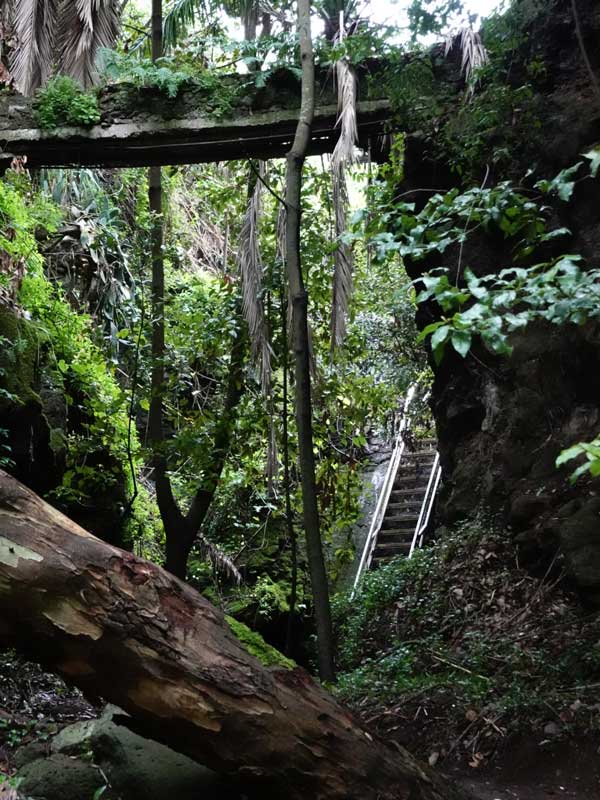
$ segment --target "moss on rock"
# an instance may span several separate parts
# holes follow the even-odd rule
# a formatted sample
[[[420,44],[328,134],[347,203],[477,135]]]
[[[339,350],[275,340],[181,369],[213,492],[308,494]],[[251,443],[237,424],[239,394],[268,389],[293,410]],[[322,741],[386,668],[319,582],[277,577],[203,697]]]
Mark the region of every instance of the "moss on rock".
[[[8,403],[23,405],[33,401],[41,406],[41,401],[34,389],[38,362],[39,342],[38,334],[33,324],[24,319],[18,317],[10,308],[0,307],[0,341],[2,345],[0,349],[0,386],[9,396],[0,396],[0,408]]]

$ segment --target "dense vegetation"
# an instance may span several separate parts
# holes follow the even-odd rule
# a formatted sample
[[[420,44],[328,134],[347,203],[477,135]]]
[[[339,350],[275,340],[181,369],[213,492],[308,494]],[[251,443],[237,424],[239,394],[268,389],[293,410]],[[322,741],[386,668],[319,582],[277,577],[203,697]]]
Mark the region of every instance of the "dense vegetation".
[[[600,307],[600,275],[588,239],[577,233],[575,205],[600,182],[600,149],[589,143],[559,168],[543,155],[544,95],[552,81],[547,45],[532,34],[545,25],[545,12],[535,0],[523,0],[483,21],[480,34],[460,16],[461,2],[413,2],[408,8],[410,44],[397,44],[407,32],[359,19],[355,2],[316,4],[324,29],[313,45],[319,74],[335,69],[341,102],[341,153],[305,160],[301,182],[300,293],[290,277],[289,160],[125,169],[43,169],[28,173],[26,161],[16,158],[0,180],[0,465],[99,537],[158,564],[187,581],[227,614],[234,634],[265,666],[288,669],[299,663],[330,681],[334,673],[323,668],[323,607],[332,599],[337,694],[377,729],[404,744],[418,729],[420,754],[436,760],[464,750],[475,768],[508,736],[560,721],[564,733],[587,734],[598,725],[598,710],[587,693],[600,672],[597,614],[583,614],[559,553],[542,542],[532,575],[520,562],[503,513],[474,502],[472,520],[458,521],[449,513],[434,545],[369,573],[352,596],[347,590],[358,560],[355,537],[365,502],[365,476],[373,452],[394,437],[406,391],[417,384],[423,436],[433,425],[424,401],[433,387],[433,409],[443,435],[440,395],[471,368],[484,381],[504,374],[531,331],[584,332],[594,338]],[[56,55],[58,31],[38,50],[55,66],[37,70],[13,57],[14,39],[4,35],[0,79],[32,95],[35,120],[48,136],[63,126],[91,127],[103,121],[110,95],[137,109],[149,100],[169,110],[185,96],[204,114],[220,121],[272,99],[278,87],[305,81],[290,5],[165,3],[162,36],[152,35],[146,7],[130,1],[75,60]],[[579,482],[586,488],[600,473],[599,426],[558,433],[551,459],[556,478],[530,492],[537,498]],[[351,119],[358,80],[364,97],[389,97],[395,136],[357,161]],[[306,448],[314,458],[316,533],[326,569],[325,598],[317,592],[308,508]],[[11,748],[34,735],[25,725],[6,724],[4,742]],[[298,333],[299,296],[308,298],[306,342]],[[312,429],[308,440],[298,408],[308,400]],[[446,45],[423,46],[420,36],[446,34]],[[244,28],[244,41],[231,37],[224,15]],[[579,31],[569,58],[588,56]],[[297,353],[305,347],[308,378],[302,380]],[[439,721],[434,730],[424,723],[429,713]],[[449,24],[459,19],[460,31],[448,36]],[[24,23],[16,14],[15,38]]]

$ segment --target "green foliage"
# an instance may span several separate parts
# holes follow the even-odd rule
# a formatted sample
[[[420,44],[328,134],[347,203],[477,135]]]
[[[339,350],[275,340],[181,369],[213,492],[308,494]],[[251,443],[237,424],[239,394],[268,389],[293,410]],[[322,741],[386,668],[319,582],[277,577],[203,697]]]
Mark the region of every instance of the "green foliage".
[[[126,54],[104,49],[101,54],[101,69],[108,80],[114,83],[129,83],[139,89],[148,88],[154,88],[170,98],[176,97],[182,89],[192,81],[193,76],[189,71],[177,69],[172,58],[164,57],[153,61],[148,58],[139,58]]]
[[[116,51],[102,50],[101,67],[106,79],[113,83],[131,84],[138,89],[155,89],[168,98],[175,99],[187,88],[193,89],[202,99],[202,108],[212,116],[219,118],[233,114],[238,96],[238,88],[226,80],[214,70],[201,68],[186,55],[178,57],[164,57],[153,61],[149,58],[137,57],[133,54],[123,54]]]
[[[408,8],[409,27],[414,41],[418,37],[432,34],[439,34],[446,30],[452,17],[462,12],[463,4],[461,0],[413,0]]]
[[[232,632],[248,652],[260,661],[264,666],[289,669],[295,668],[296,664],[271,646],[267,644],[260,634],[250,629],[249,627],[228,615],[226,619]]]
[[[101,117],[96,94],[91,92],[85,92],[71,77],[60,75],[51,79],[44,88],[37,91],[34,106],[36,121],[41,129],[50,129],[62,126],[79,126],[88,127],[99,123]]]
[[[583,685],[594,679],[597,657],[591,653],[598,636],[598,621],[569,608],[563,595],[553,586],[551,592],[545,591],[538,581],[515,565],[513,543],[489,520],[476,520],[454,527],[433,547],[419,552],[412,560],[399,559],[365,575],[354,598],[337,595],[333,608],[340,663],[338,693],[359,708],[392,703],[410,716],[423,704],[452,738],[465,728],[465,711],[474,722],[482,716],[496,719],[505,731],[524,730],[550,706],[561,709],[578,697]]]
[[[580,477],[588,473],[590,476],[595,478],[600,476],[600,437],[596,437],[593,441],[586,443],[579,443],[564,450],[556,460],[556,466],[559,467],[579,458],[582,462],[573,473],[570,480],[574,482]]]
[[[539,264],[529,268],[509,268],[496,275],[477,277],[469,270],[465,270],[465,288],[460,289],[450,284],[447,274],[425,276],[422,280],[426,288],[416,297],[419,303],[433,297],[445,312],[443,319],[429,325],[419,334],[423,338],[431,335],[431,344],[437,363],[441,360],[448,342],[463,358],[469,353],[473,335],[479,335],[487,347],[496,354],[509,355],[512,351],[509,339],[510,334],[539,319],[558,325],[569,323],[581,324],[600,315],[600,269],[582,271],[579,256],[564,256],[552,262]]]

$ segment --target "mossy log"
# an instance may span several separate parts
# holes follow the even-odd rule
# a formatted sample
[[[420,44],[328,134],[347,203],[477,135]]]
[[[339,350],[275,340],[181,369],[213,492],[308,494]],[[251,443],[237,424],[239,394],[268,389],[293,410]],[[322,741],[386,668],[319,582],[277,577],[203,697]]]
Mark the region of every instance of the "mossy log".
[[[0,470],[0,639],[25,651],[92,696],[100,696],[120,706],[132,716],[137,731],[166,744],[215,769],[244,780],[245,787],[258,785],[259,796],[298,800],[464,800],[464,795],[400,748],[392,751],[366,731],[301,668],[265,667],[242,647],[220,612],[194,590],[157,566],[98,540]]]

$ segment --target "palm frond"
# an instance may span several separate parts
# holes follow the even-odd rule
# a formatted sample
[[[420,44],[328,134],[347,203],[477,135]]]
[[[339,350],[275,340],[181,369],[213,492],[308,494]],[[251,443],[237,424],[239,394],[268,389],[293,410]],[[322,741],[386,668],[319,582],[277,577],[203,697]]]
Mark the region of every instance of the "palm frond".
[[[270,394],[271,382],[271,350],[262,296],[263,290],[263,270],[258,238],[259,221],[261,215],[262,183],[258,180],[249,200],[240,235],[238,258],[238,268],[242,280],[243,310],[249,331],[252,353],[259,367],[262,390],[266,397]],[[266,165],[262,161],[259,166],[259,174],[264,177]]]
[[[335,214],[336,235],[338,243],[334,258],[334,267],[331,322],[331,352],[344,341],[347,330],[347,317],[353,289],[353,256],[351,248],[343,239],[343,235],[346,231],[348,196],[345,172],[343,163],[336,165],[332,163],[332,177],[333,199]]]
[[[279,465],[277,442],[277,432],[276,417],[272,402],[269,412],[269,427],[267,449],[266,467],[267,487],[268,495],[275,496],[275,488],[278,481]]]
[[[16,41],[16,45],[11,55],[10,70],[17,89],[23,94],[28,95],[45,83],[51,73],[56,35],[57,15],[59,0],[20,0],[13,5],[13,28]]]
[[[209,16],[205,0],[175,0],[165,13],[163,25],[163,41],[165,49],[173,47],[185,37],[194,27],[199,20],[207,20]]]
[[[59,71],[69,75],[85,87],[93,85],[97,79],[96,61],[99,51],[103,48],[112,48],[119,32],[119,5],[117,0],[63,0],[60,6],[58,28],[61,32],[59,44]]]
[[[231,557],[223,552],[220,548],[208,540],[208,539],[199,532],[197,539],[203,557],[208,559],[216,570],[239,585],[242,583],[242,575]]]
[[[357,112],[356,108],[358,80],[355,70],[345,58],[340,58],[335,65],[335,78],[338,100],[338,118],[336,124],[340,129],[340,135],[335,147],[332,157],[334,168],[343,163],[350,164],[355,161],[355,149],[358,142]]]
[[[489,60],[489,56],[481,38],[480,34],[471,27],[465,27],[456,33],[450,34],[445,38],[445,57],[449,54],[455,44],[459,45],[461,53],[461,72],[463,73],[468,84],[471,84],[471,79],[476,71],[487,64]]]

